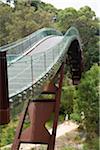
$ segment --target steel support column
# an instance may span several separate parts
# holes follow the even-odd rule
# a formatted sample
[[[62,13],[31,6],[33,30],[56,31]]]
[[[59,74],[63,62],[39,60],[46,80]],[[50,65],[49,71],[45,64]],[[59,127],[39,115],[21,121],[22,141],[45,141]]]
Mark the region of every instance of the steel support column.
[[[8,123],[9,123],[10,119],[10,112],[9,105],[8,90],[8,83],[7,68],[7,64],[6,55],[6,51],[2,52],[0,52],[0,124],[2,125]]]
[[[26,108],[20,119],[19,125],[16,131],[16,135],[12,146],[12,150],[18,150],[20,146],[21,143],[25,143],[42,144],[46,144],[48,145],[47,150],[54,150],[56,134],[57,125],[58,121],[59,111],[60,101],[62,84],[63,80],[64,70],[64,63],[63,63],[52,81],[50,82],[48,86],[45,87],[43,92],[42,95],[45,94],[51,94],[52,96],[52,98],[46,99],[44,98],[31,101],[28,103]],[[53,123],[52,134],[50,134],[48,130],[45,126],[46,123],[49,119],[52,113],[54,113],[54,118]],[[30,126],[27,128],[23,130],[23,127],[26,115],[28,115],[30,120]],[[54,81],[56,78],[56,84]]]
[[[64,63],[63,63],[58,73],[58,79],[59,77],[58,82],[58,86],[57,84],[58,89],[55,96],[56,103],[55,106],[54,115],[53,128],[51,138],[49,143],[48,146],[47,150],[54,150],[55,144],[56,133],[58,121],[59,114],[60,104],[61,94],[62,86],[64,75]]]

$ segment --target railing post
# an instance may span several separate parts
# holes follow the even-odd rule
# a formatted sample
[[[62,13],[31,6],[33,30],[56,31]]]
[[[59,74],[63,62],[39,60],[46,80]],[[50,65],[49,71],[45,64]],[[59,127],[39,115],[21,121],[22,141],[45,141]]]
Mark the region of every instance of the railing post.
[[[0,52],[0,124],[2,125],[8,123],[9,123],[10,119],[10,112],[9,103],[8,88],[8,82],[7,67],[6,52],[5,50],[4,52]]]
[[[46,60],[46,52],[44,52],[44,66],[45,72],[47,68],[46,63],[47,63]]]
[[[53,59],[53,64],[54,62],[55,57],[54,54],[54,48],[52,51]]]
[[[33,85],[33,59],[31,55],[31,73],[32,83]]]

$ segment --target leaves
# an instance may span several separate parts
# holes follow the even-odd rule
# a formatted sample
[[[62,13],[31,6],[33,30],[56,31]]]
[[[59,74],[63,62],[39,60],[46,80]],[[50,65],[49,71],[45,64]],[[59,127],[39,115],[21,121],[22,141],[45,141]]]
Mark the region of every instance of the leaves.
[[[98,65],[94,65],[89,71],[87,71],[82,79],[77,91],[78,106],[78,110],[79,108],[80,112],[84,112],[85,118],[83,122],[84,125],[87,131],[90,138],[93,137],[94,134],[98,134],[99,122],[99,111],[98,107],[99,103],[99,75],[98,77],[100,69]]]
[[[74,103],[75,93],[76,95],[75,91],[75,87],[72,85],[67,82],[69,82],[68,79],[64,81],[64,85],[62,89],[62,93],[61,104],[60,112],[63,114],[68,114],[69,119],[70,119],[70,115],[73,111]]]
[[[39,8],[37,11],[34,11],[33,7],[31,7],[31,5],[25,5],[25,2],[27,1],[17,1],[17,3],[15,9],[13,9],[6,5],[2,4],[0,6],[0,21],[1,19],[0,26],[0,46],[7,44],[22,38],[32,33],[40,28],[47,27],[53,26],[52,25],[52,20],[53,14],[48,11],[49,12],[47,12],[40,7]],[[38,3],[40,6],[40,2],[35,0],[34,1],[34,3]],[[26,3],[28,4],[28,2]],[[33,4],[33,1],[32,2]],[[46,9],[46,6],[45,7]],[[51,7],[50,8],[51,10]]]
[[[85,70],[86,70],[90,69],[93,64],[99,62],[99,52],[97,42],[98,44],[98,36],[97,38],[96,34],[99,28],[98,25],[99,21],[96,17],[95,13],[90,7],[86,6],[81,8],[77,11],[73,8],[67,8],[63,10],[59,11],[58,16],[58,21],[56,26],[64,33],[65,33],[70,26],[74,26],[79,30],[80,36],[82,41],[84,58]]]

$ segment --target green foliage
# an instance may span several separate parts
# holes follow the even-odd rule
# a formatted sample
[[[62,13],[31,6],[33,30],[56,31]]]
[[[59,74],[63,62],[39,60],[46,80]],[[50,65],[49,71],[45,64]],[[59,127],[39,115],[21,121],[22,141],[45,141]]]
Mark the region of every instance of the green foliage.
[[[92,18],[96,16],[94,10],[93,12],[89,6],[85,6],[85,7],[80,8],[79,12],[79,16],[84,16],[84,14],[87,18],[92,19],[94,19]]]
[[[30,3],[31,6],[35,7],[35,11],[39,10],[38,9],[38,5],[40,4],[40,0],[31,0]]]
[[[62,150],[75,150],[75,148],[67,146],[66,146],[61,149]]]
[[[11,150],[11,148],[4,148],[4,150]]]
[[[7,42],[17,41],[16,40],[24,37],[30,34],[36,30],[38,29],[38,25],[37,24],[34,20],[32,21],[34,14],[33,10],[31,9],[33,8],[27,9],[29,8],[24,9],[22,8],[21,12],[19,9],[17,12],[17,10],[13,13],[12,14],[12,23],[10,24],[8,23],[6,27],[9,34],[8,36],[8,40],[10,40]]]
[[[52,5],[50,4],[46,4],[43,2],[42,1],[40,7],[47,12],[55,14],[55,12],[56,14],[58,10]]]
[[[71,119],[71,120],[75,121],[80,122],[81,118],[81,115],[78,113],[72,113],[70,117]]]
[[[98,134],[99,128],[99,108],[98,110],[99,102],[99,69],[100,69],[98,65],[94,65],[89,71],[87,71],[81,81],[80,85],[78,87],[77,94],[78,102],[77,100],[78,104],[78,108],[80,112],[84,112],[84,116],[85,118],[83,119],[83,123],[88,134],[88,138],[92,138],[96,135],[94,134]]]
[[[34,9],[31,5],[25,4],[27,2],[21,1],[17,1],[17,3],[15,9],[10,7],[7,5],[1,4],[0,7],[0,40],[0,46],[7,44],[22,38],[32,33],[40,28],[47,27],[51,27],[52,25],[52,21],[51,19],[53,15],[54,14],[46,11],[46,5],[44,11],[42,7],[39,7],[40,8],[36,10],[38,11],[34,11]],[[34,0],[34,4],[35,3],[37,2]],[[37,3],[39,3],[38,1]],[[40,5],[42,6],[42,4]]]
[[[33,1],[25,0],[17,0],[16,3],[16,7],[14,8],[10,8],[9,6],[2,4],[0,6],[0,46],[15,41],[24,37],[39,29],[39,28],[48,27],[54,27],[61,31],[65,33],[70,26],[74,26],[77,27],[80,33],[82,40],[84,54],[84,58],[85,70],[88,70],[94,63],[98,63],[99,61],[98,41],[98,37],[96,34],[99,30],[99,24],[98,26],[99,20],[96,18],[94,10],[93,12],[90,7],[86,6],[81,8],[77,11],[76,9],[72,8],[67,8],[63,10],[57,10],[53,5],[49,4],[45,4],[45,3],[38,0],[31,0]],[[57,18],[56,23],[52,20],[55,15]],[[30,4],[30,1],[32,3],[32,7]]]
[[[64,10],[59,11],[58,16],[58,21],[56,26],[64,33],[65,33],[70,26],[75,26],[79,30],[81,37],[83,46],[84,58],[85,70],[88,70],[94,63],[98,63],[99,59],[99,54],[98,47],[97,42],[98,44],[98,39],[96,35],[97,32],[99,28],[98,24],[99,22],[100,21],[96,18],[95,13],[95,12],[91,10],[91,8],[87,6],[81,8],[79,9],[81,10],[77,11],[73,8],[67,8]]]
[[[95,16],[96,15],[94,15],[91,17],[86,17],[88,16],[87,13],[88,9],[85,14],[84,12],[84,15],[80,14],[80,10],[79,13],[79,17],[77,18],[77,22],[76,27],[78,27],[82,40],[83,46],[84,58],[85,70],[91,69],[90,68],[94,63],[98,63],[99,61],[99,54],[98,47],[97,42],[98,44],[98,39],[96,35],[96,33],[98,29],[98,22],[99,22]],[[90,8],[91,11],[90,10],[90,14],[95,14]],[[81,10],[81,11],[85,9],[85,8]]]
[[[15,130],[18,124],[18,119],[12,121],[7,125],[1,126],[0,129],[0,133],[1,137],[0,144],[1,147],[6,145],[11,144],[14,138],[15,132]]]
[[[96,18],[94,10],[93,12],[90,7],[86,6],[81,8],[77,11],[76,9],[72,8],[67,8],[63,10],[57,10],[53,5],[44,3],[39,0],[33,0],[29,2],[29,0],[17,0],[15,10],[13,7],[13,9],[6,5],[0,5],[0,18],[1,22],[0,27],[0,45],[4,45],[11,42],[15,41],[28,35],[42,27],[54,27],[65,33],[70,26],[74,26],[77,27],[80,33],[82,40],[83,47],[84,53],[84,58],[85,70],[88,70],[94,63],[98,63],[99,61],[98,41],[98,36],[97,38],[96,34],[99,29],[99,24],[98,26],[99,20]],[[53,16],[57,15],[57,21],[55,22],[52,21]],[[32,6],[29,4],[32,3]]]
[[[84,149],[85,150],[90,150],[88,149],[95,150],[99,150],[99,145],[100,141],[98,137],[97,137],[93,139],[92,140],[87,142],[88,143],[85,143],[83,147]]]
[[[5,5],[0,5],[0,45],[6,44],[8,40],[7,41],[8,32],[6,28],[6,24],[7,22],[10,23],[11,21],[11,14],[12,10],[9,6]]]
[[[75,96],[75,90],[74,86],[68,83],[69,81],[65,79],[64,84],[62,89],[62,93],[61,104],[60,113],[64,114],[68,114],[69,119],[70,119],[70,115],[73,111],[73,103]]]
[[[78,16],[77,11],[73,8],[67,8],[64,10],[62,10],[58,12],[58,23],[57,24],[59,29],[64,33],[66,33],[67,29],[71,26],[74,26],[75,24],[75,20],[76,20]]]

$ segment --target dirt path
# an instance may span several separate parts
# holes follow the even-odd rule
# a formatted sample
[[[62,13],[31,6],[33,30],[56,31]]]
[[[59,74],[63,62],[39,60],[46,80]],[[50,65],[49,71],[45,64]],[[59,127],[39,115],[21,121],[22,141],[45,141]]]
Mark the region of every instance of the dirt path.
[[[67,133],[68,133],[78,128],[78,125],[75,123],[71,121],[65,121],[63,124],[59,125],[58,125],[56,138],[58,138],[66,134]],[[21,150],[31,150],[32,148],[36,148],[37,150],[36,146],[37,147],[36,145],[32,144],[21,144],[20,149]],[[4,149],[9,148],[12,146],[10,145],[4,147],[0,150],[6,150]],[[50,134],[52,131],[53,130],[49,130]]]
[[[66,133],[71,132],[73,130],[77,129],[78,127],[79,126],[75,123],[70,121],[65,121],[63,124],[59,125],[58,125],[56,138],[58,138],[62,136]],[[36,148],[36,150],[38,150],[36,147],[38,146],[34,145],[34,146],[31,144],[21,144],[20,149],[21,150],[30,150],[35,147]],[[52,131],[53,130],[49,130],[50,134]]]

